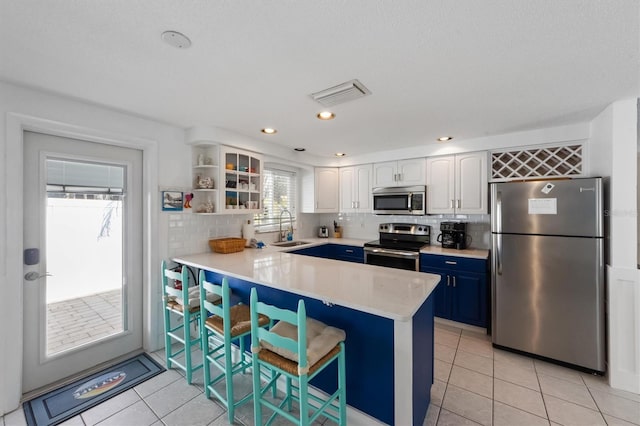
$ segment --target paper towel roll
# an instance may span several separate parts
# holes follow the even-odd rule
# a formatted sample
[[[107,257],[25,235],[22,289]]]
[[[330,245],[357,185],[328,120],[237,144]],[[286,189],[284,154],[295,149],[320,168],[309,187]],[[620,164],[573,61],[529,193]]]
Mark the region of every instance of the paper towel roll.
[[[247,220],[247,223],[243,224],[242,231],[243,238],[246,239],[245,247],[249,247],[251,239],[255,238],[255,229],[252,223],[251,224],[251,220]]]

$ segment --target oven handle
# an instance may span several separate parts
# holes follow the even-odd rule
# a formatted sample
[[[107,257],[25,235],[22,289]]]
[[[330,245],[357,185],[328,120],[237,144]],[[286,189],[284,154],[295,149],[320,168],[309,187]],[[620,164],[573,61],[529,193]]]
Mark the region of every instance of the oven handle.
[[[420,253],[418,252],[407,252],[395,250],[386,249],[382,248],[378,248],[364,247],[364,251],[368,253],[378,254],[390,257],[403,258],[418,258]]]

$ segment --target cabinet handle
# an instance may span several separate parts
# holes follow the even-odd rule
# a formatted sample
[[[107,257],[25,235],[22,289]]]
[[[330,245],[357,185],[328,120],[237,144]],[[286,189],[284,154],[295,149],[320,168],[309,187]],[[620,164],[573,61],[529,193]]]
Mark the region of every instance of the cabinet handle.
[[[397,177],[399,175],[395,174],[393,176],[393,180],[396,181],[398,180]]]
[[[398,180],[401,181],[403,180],[403,174],[399,173],[401,174],[398,174]]]
[[[354,202],[356,203],[356,208],[359,209],[360,207],[360,202],[358,201]]]
[[[447,275],[447,286],[450,286],[450,277],[451,276]]]
[[[316,202],[316,210],[319,206],[319,202]]]
[[[453,265],[457,265],[457,261],[445,261],[446,264]]]
[[[461,208],[461,200],[459,199],[457,200],[456,201],[456,208],[459,209]]]
[[[450,200],[450,209],[453,209],[454,207],[454,200],[452,200],[454,199]]]
[[[352,253],[355,251],[351,249],[348,249],[344,251],[347,253]]]
[[[453,276],[453,287],[456,287],[456,278],[457,277]]]

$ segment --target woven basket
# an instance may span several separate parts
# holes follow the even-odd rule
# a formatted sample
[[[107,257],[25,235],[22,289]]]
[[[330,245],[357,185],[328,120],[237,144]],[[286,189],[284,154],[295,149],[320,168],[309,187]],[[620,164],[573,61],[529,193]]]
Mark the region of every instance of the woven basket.
[[[220,238],[222,239],[209,240],[209,245],[212,251],[225,254],[243,251],[246,243],[246,239],[242,238]]]

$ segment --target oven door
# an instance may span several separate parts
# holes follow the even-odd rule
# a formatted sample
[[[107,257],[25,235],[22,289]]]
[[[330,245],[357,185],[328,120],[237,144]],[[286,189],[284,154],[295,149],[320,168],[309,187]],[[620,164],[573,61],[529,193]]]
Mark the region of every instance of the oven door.
[[[365,263],[367,264],[408,270],[419,271],[419,252],[404,251],[373,247],[364,247]]]

